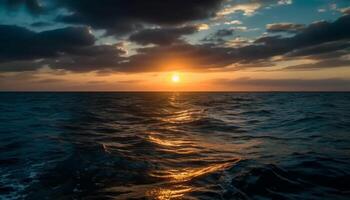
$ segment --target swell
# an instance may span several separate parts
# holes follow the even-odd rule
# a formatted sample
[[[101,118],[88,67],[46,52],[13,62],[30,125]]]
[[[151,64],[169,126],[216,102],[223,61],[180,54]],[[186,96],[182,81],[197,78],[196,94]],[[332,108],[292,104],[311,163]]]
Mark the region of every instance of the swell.
[[[42,94],[12,94],[0,99],[0,110],[7,114],[1,116],[0,144],[0,194],[7,199],[38,199],[43,196],[62,199],[84,199],[88,198],[105,199],[232,199],[348,199],[350,189],[348,185],[350,171],[349,154],[350,95],[346,93],[333,94],[277,93],[131,93],[88,93]]]

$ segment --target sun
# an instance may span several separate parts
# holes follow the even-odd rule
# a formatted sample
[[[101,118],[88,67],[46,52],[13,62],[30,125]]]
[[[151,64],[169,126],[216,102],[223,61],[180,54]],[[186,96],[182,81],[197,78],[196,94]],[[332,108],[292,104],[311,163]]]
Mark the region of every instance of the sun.
[[[171,81],[174,83],[176,83],[180,82],[181,78],[180,80],[180,75],[178,73],[174,73],[171,78]]]

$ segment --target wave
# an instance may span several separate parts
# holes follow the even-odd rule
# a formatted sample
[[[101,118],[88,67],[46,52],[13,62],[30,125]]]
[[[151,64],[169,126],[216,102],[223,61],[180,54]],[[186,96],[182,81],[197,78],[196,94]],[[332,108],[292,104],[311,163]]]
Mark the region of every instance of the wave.
[[[1,126],[0,135],[0,196],[4,199],[39,199],[44,196],[53,199],[307,199],[349,199],[350,163],[349,159],[350,151],[349,123],[350,119],[350,93],[344,93],[240,93],[32,93],[13,93],[4,95],[0,93]]]

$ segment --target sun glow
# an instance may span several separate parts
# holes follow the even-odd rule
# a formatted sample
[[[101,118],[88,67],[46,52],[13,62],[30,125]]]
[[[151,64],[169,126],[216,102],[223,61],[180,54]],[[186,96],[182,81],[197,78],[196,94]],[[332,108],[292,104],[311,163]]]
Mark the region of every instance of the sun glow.
[[[171,78],[171,81],[174,83],[176,83],[180,82],[181,78],[180,80],[180,75],[178,73],[174,73]]]

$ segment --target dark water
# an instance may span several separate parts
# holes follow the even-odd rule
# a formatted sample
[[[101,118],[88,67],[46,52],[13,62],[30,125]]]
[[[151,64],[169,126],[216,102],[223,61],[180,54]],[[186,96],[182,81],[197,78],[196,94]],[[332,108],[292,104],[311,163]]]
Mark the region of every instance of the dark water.
[[[0,93],[0,199],[198,199],[350,199],[350,93]]]

